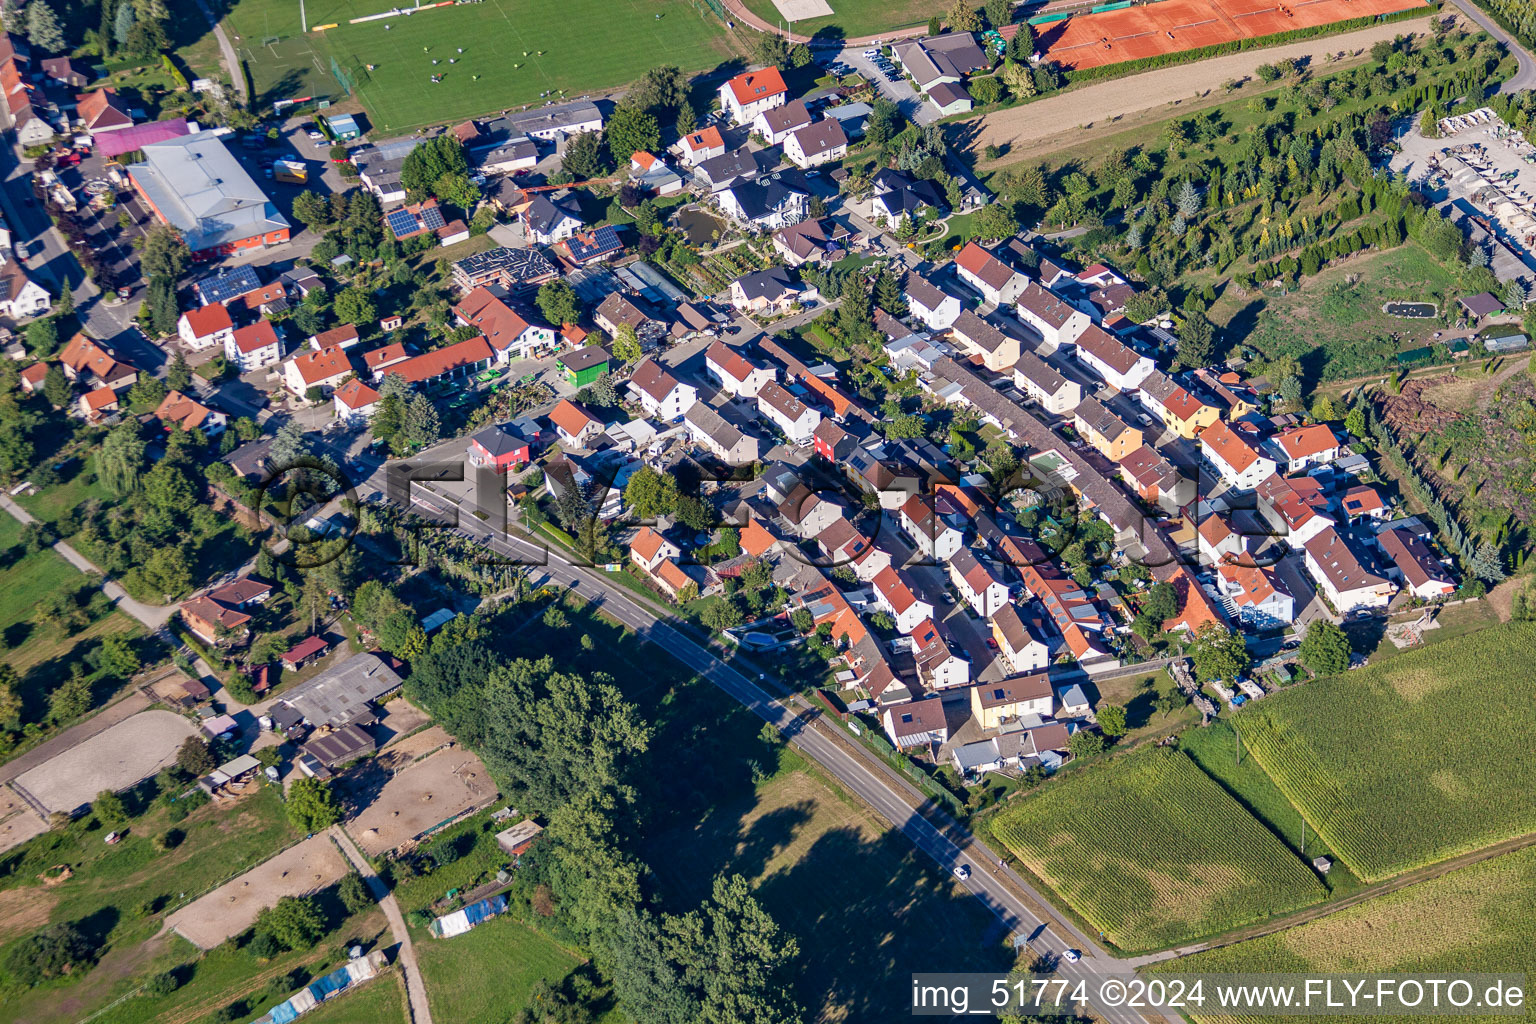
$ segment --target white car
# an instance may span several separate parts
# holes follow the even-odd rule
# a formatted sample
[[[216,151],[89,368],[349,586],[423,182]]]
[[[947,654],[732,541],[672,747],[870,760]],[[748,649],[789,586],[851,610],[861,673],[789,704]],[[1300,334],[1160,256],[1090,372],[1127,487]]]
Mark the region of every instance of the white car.
[[[963,881],[970,877],[970,870],[968,865],[960,864],[953,869],[953,873],[956,878]]]
[[[323,141],[325,137],[322,133],[317,130],[310,130],[306,133],[310,139],[317,142]]]
[[[1069,963],[1076,963],[1081,959],[1081,955],[1079,951],[1070,948],[1063,951],[1063,958]]]

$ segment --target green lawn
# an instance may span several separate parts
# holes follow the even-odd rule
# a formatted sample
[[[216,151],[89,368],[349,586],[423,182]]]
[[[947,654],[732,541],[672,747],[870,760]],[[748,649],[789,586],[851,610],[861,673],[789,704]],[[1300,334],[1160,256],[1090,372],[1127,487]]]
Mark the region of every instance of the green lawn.
[[[81,507],[93,499],[107,504],[114,500],[111,494],[95,475],[90,458],[81,463],[74,464],[78,467],[67,480],[45,490],[18,497],[14,499],[34,517],[45,522],[54,523],[66,512]]]
[[[407,1019],[403,976],[396,970],[384,976],[373,979],[355,990],[332,998],[304,1017],[305,1024],[404,1024]]]
[[[1536,681],[1528,671],[1536,652],[1536,625],[1511,622],[1398,655],[1376,665],[1273,695],[1243,713],[1242,736],[1251,754],[1338,855],[1363,879],[1374,881],[1536,830],[1536,794],[1529,784],[1536,729],[1529,711],[1536,694]],[[1496,724],[1460,729],[1451,723],[1485,721],[1492,715]]]
[[[88,577],[65,561],[63,557],[51,549],[43,549],[34,553],[26,554],[0,572],[0,629],[9,632],[12,626],[32,619],[38,605],[45,596],[61,589],[77,589],[88,584]],[[23,527],[8,514],[0,517],[0,553],[12,548],[19,543]]]
[[[1011,804],[990,825],[994,835],[1108,942],[1128,952],[1172,946],[1279,916],[1323,900],[1328,894],[1310,868],[1182,752],[1150,746],[1070,772]]]
[[[1228,972],[1434,974],[1472,970],[1491,973],[1528,972],[1536,967],[1531,952],[1536,936],[1536,849],[1528,848],[1446,874],[1279,933],[1160,964],[1155,970],[1182,973]],[[1276,1022],[1290,1018],[1251,1015],[1235,1018],[1193,1013],[1198,1022]],[[1402,1024],[1423,1018],[1379,1016],[1373,1019],[1389,1024]],[[1360,1018],[1319,1016],[1310,1018],[1320,1022],[1343,1022]]]
[[[397,133],[428,125],[449,123],[492,112],[621,87],[658,63],[671,63],[690,71],[710,69],[735,56],[735,49],[720,19],[684,0],[577,0],[556,4],[522,0],[485,0],[481,3],[418,10],[413,16],[349,25],[348,19],[388,10],[391,5],[360,0],[321,0],[306,7],[310,32],[302,33],[297,5],[283,0],[240,0],[226,15],[226,25],[238,35],[241,56],[248,61],[260,102],[311,95],[341,99],[345,94],[332,73],[331,56],[355,82],[355,94],[367,109],[375,131]],[[328,23],[338,26],[318,33],[313,28]],[[432,74],[444,74],[442,83],[430,83]]]
[[[871,36],[888,30],[926,24],[930,17],[943,14],[942,6],[908,0],[826,0],[834,14],[794,21],[791,28],[798,35],[815,35],[826,30],[829,37],[857,38]],[[746,7],[770,24],[783,24],[785,19],[772,0],[746,0]]]
[[[505,915],[491,920],[465,934],[448,939],[421,938],[414,946],[434,1019],[451,1022],[506,1020],[524,1006],[533,985],[541,979],[556,984],[580,964],[578,956],[515,919]]]

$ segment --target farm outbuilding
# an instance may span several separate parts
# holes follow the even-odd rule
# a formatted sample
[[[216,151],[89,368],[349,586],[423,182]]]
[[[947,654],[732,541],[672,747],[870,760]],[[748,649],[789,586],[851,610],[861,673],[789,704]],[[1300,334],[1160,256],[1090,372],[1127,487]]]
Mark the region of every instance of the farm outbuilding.
[[[515,858],[528,850],[543,830],[542,826],[530,820],[524,820],[498,833],[496,839],[498,846],[508,855]]]

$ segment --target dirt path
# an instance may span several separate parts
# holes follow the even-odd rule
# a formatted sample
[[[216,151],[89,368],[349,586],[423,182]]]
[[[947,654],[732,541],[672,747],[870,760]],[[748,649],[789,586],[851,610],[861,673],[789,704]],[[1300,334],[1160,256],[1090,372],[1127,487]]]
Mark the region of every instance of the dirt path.
[[[722,0],[724,8],[729,12],[732,18],[757,31],[772,34],[781,34],[781,29],[768,23],[754,13],[740,0]],[[917,36],[926,35],[928,30],[925,24],[902,29],[893,29],[874,35],[844,39],[843,46],[863,45],[881,41],[888,43],[894,40]],[[790,31],[787,38],[794,43],[810,43],[812,37]]]
[[[394,938],[399,947],[397,959],[405,978],[412,1024],[432,1024],[429,1003],[409,932],[394,896],[388,892],[372,867],[340,825],[335,825],[329,830],[329,834],[346,857],[364,878],[386,916]]]
[[[1043,100],[985,115],[971,149],[979,154],[988,144],[1007,148],[1006,156],[995,162],[977,162],[980,173],[1082,142],[1094,135],[1110,135],[1173,115],[1175,107],[1203,98],[1206,102],[1189,104],[1190,111],[1227,100],[1221,89],[1226,82],[1256,75],[1256,66],[1288,58],[1313,57],[1313,67],[1319,73],[1347,67],[1358,60],[1323,64],[1324,54],[1368,50],[1375,42],[1429,29],[1427,20],[1393,22],[1351,32],[1274,47],[1241,52],[1185,65],[1155,70],[1070,91]]]

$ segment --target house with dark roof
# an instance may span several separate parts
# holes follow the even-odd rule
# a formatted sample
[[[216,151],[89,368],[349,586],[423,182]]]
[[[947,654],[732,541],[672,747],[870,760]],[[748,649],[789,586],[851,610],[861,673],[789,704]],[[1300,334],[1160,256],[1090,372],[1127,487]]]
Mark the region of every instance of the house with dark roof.
[[[786,268],[772,267],[767,269],[743,275],[732,282],[730,289],[733,306],[743,312],[758,315],[778,315],[789,312],[806,290]]]
[[[905,172],[888,168],[880,171],[872,179],[871,207],[875,221],[891,228],[897,227],[904,217],[914,219],[926,209],[942,210],[945,205],[944,195],[933,182],[926,179],[918,179]]]
[[[895,60],[924,93],[930,93],[935,86],[942,84],[957,84],[972,72],[989,67],[985,53],[971,32],[951,32],[895,44],[892,49]]]
[[[656,359],[646,359],[636,366],[628,383],[628,393],[639,402],[649,416],[664,422],[676,422],[697,402],[698,392],[696,388],[680,381],[670,373]]]
[[[684,412],[684,424],[689,439],[707,450],[716,458],[728,465],[747,465],[759,459],[759,444],[757,438],[745,432],[727,420],[716,410],[702,402],[696,402]]]
[[[942,117],[971,111],[973,104],[972,97],[960,83],[940,82],[927,89],[927,98],[938,110]]]
[[[940,331],[949,329],[961,314],[961,304],[960,299],[942,290],[928,278],[914,271],[907,274],[902,283],[902,293],[911,313],[931,330]]]
[[[1048,412],[1062,417],[1072,412],[1082,401],[1081,385],[1063,375],[1052,365],[1032,351],[1023,350],[1013,366],[1013,379],[1017,387]]]
[[[808,208],[808,195],[777,178],[737,181],[716,194],[722,210],[735,222],[761,230],[774,230],[801,221],[806,217]]]
[[[1039,718],[1050,716],[1054,709],[1054,693],[1048,672],[1038,671],[1023,675],[1017,675],[994,682],[978,683],[970,689],[972,715],[981,727],[987,729],[999,729],[1006,722],[1024,719],[1028,716]]]
[[[802,170],[842,159],[847,153],[849,139],[841,123],[836,118],[826,117],[818,121],[800,127],[788,133],[783,140],[784,156]]]
[[[803,101],[797,99],[778,106],[762,109],[753,117],[751,127],[753,132],[764,140],[768,146],[781,145],[788,134],[811,123],[811,116]]]
[[[1391,565],[1386,571],[1388,576],[1400,582],[1416,599],[1429,600],[1450,596],[1456,589],[1455,579],[1444,563],[1434,555],[1425,540],[1409,531],[1394,529],[1385,529],[1376,534],[1376,542]]]
[[[489,467],[501,474],[528,464],[531,460],[530,446],[527,440],[506,425],[493,424],[482,429],[470,437],[467,452],[471,465],[478,467]]]
[[[43,59],[40,63],[43,74],[48,80],[75,89],[82,89],[96,78],[94,70],[87,64],[72,57],[62,56]]]
[[[545,192],[534,196],[520,217],[529,239],[541,245],[551,245],[569,238],[584,227],[579,205],[574,195],[570,193],[554,198]]]
[[[1006,332],[997,325],[984,319],[971,310],[967,309],[961,312],[950,329],[951,335],[961,350],[979,358],[988,369],[1000,373],[1011,369],[1020,358],[1020,341],[1018,337]]]
[[[1347,615],[1359,608],[1386,608],[1397,588],[1393,583],[1369,571],[1337,531],[1330,527],[1319,533],[1303,545],[1304,565],[1338,614]]]
[[[537,247],[515,248],[502,247],[469,256],[452,264],[451,273],[454,284],[461,291],[467,292],[482,286],[498,284],[512,293],[530,291],[555,278],[559,272]]]
[[[1096,325],[1091,325],[1076,339],[1076,358],[1095,375],[1117,391],[1134,390],[1156,369],[1152,359],[1138,352]]]
[[[703,161],[695,165],[693,172],[695,183],[706,191],[717,192],[739,181],[754,178],[761,172],[756,159],[749,149],[743,147]]]
[[[76,114],[78,121],[93,135],[132,127],[134,123],[127,104],[116,93],[112,86],[103,88],[77,96]]]
[[[1036,630],[1020,613],[1018,607],[1011,603],[1005,602],[992,614],[990,624],[992,637],[997,644],[999,651],[1012,674],[1029,673],[1045,669],[1050,664],[1050,649]]]
[[[577,268],[621,257],[626,250],[616,228],[611,225],[603,225],[588,231],[577,231],[554,247],[556,254],[569,267]]]
[[[818,263],[837,259],[843,250],[839,244],[848,237],[848,231],[835,221],[827,219],[804,219],[781,228],[774,232],[772,239],[773,246],[791,268],[806,262]]]
[[[611,355],[600,346],[591,345],[561,354],[557,361],[567,382],[577,388],[585,387],[593,383],[610,369]]]
[[[1043,342],[1040,351],[1042,355],[1050,355],[1065,346],[1073,345],[1091,325],[1091,319],[1064,299],[1030,280],[1020,291],[1015,300],[1015,309],[1020,319],[1040,334]]]
[[[936,695],[927,699],[913,701],[886,708],[882,714],[882,726],[892,743],[901,750],[923,747],[939,747],[948,741],[949,731],[943,703]]]

